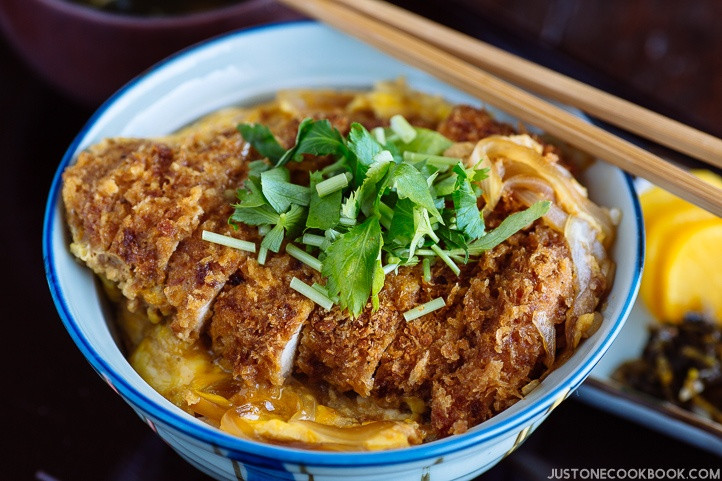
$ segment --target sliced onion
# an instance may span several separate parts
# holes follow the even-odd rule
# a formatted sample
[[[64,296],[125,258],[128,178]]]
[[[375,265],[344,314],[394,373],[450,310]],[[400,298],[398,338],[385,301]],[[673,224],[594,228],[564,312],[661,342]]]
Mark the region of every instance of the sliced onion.
[[[575,297],[573,304],[567,314],[567,320],[565,328],[565,335],[567,342],[567,347],[572,349],[576,347],[584,333],[580,331],[578,323],[580,316],[594,312],[598,299],[592,288],[592,278],[606,278],[603,266],[612,263],[607,259],[606,252],[600,243],[594,230],[585,219],[571,215],[567,221],[564,233],[570,249],[574,269]]]
[[[595,204],[585,196],[585,191],[562,166],[546,161],[543,156],[534,149],[519,144],[508,137],[500,136],[490,136],[478,142],[470,159],[472,163],[477,159],[484,167],[493,165],[493,160],[502,159],[507,171],[511,172],[517,169],[526,171],[531,167],[535,174],[549,184],[555,191],[558,203],[567,213],[575,215],[585,219],[598,231],[598,236],[605,245],[609,245],[613,239],[613,233],[612,222],[608,212]],[[494,172],[490,172],[490,177],[482,182],[482,187],[485,191],[485,201],[487,195],[493,202],[494,206],[500,195],[499,177],[495,177]]]
[[[541,178],[527,175],[516,175],[511,177],[505,178],[503,186],[503,190],[512,192],[518,189],[526,189],[535,193],[538,193],[542,199],[554,201],[555,195],[553,188]]]
[[[556,352],[556,330],[553,320],[549,317],[545,311],[535,311],[532,316],[532,322],[539,332],[542,339],[543,346],[546,354],[545,361],[545,365],[550,368],[554,363]]]
[[[542,219],[560,233],[564,233],[564,231],[568,216],[562,209],[553,202],[550,205],[549,209]],[[548,200],[548,199],[537,192],[524,189],[519,189],[514,191],[514,196],[523,204],[528,207],[539,201]]]
[[[501,196],[503,187],[503,179],[502,181],[503,172],[500,172],[501,167],[501,163],[492,163],[490,158],[486,153],[486,145],[479,141],[469,157],[468,165],[480,169],[488,168],[487,177],[480,182],[480,186],[482,190],[482,196],[485,202],[483,209],[484,214],[491,212],[496,206]]]

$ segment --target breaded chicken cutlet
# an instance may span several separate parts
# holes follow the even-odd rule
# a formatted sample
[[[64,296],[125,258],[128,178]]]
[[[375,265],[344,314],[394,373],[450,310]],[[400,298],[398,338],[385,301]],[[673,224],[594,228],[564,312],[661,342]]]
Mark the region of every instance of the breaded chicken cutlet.
[[[545,323],[558,331],[556,349],[564,346],[564,324],[575,297],[574,274],[571,255],[564,236],[540,220],[463,267],[458,277],[441,261],[432,266],[430,280],[424,280],[421,266],[403,267],[388,275],[375,312],[370,303],[356,319],[337,307],[325,310],[288,287],[293,276],[309,284],[320,280],[320,274],[283,253],[270,255],[264,266],[247,253],[202,241],[200,232],[208,230],[255,242],[260,239],[254,227],[232,228],[225,222],[232,211],[228,191],[238,189],[247,175],[249,162],[261,158],[234,129],[225,127],[212,134],[177,136],[160,141],[108,140],[87,151],[64,174],[63,197],[73,241],[72,251],[98,274],[117,284],[136,310],[149,309],[166,319],[180,338],[191,341],[205,335],[212,351],[245,385],[282,385],[292,373],[312,383],[374,399],[381,405],[400,409],[411,398],[425,400],[428,440],[462,432],[505,409],[521,398],[523,388],[550,368],[549,339],[542,339],[538,323]],[[514,133],[510,126],[495,122],[486,111],[459,105],[435,128],[454,142],[474,142],[489,135]],[[354,114],[335,111],[330,116],[318,111],[311,117],[328,117],[343,133],[354,120],[369,128],[389,122],[366,110]],[[284,147],[291,147],[300,118],[269,113],[266,122]],[[412,322],[404,321],[403,312],[437,297],[445,298],[446,306]],[[507,192],[486,221],[492,224],[522,206]],[[290,166],[294,177],[324,165],[328,160],[319,156]],[[597,303],[609,286],[600,272],[596,272],[594,293]],[[429,126],[432,121],[421,118],[414,123]]]

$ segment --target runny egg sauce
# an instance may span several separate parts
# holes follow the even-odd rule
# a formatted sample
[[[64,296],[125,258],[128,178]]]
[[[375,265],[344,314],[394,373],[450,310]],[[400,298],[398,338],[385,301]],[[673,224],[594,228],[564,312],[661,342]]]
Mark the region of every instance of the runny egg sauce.
[[[398,448],[420,443],[428,434],[424,428],[423,417],[426,405],[419,399],[409,398],[403,409],[384,408],[370,400],[337,392],[327,386],[319,386],[291,376],[283,386],[247,386],[233,378],[231,372],[220,359],[215,359],[202,338],[190,344],[177,338],[169,327],[153,314],[130,312],[117,289],[109,283],[103,283],[109,298],[117,303],[118,311],[117,318],[130,363],[143,379],[162,395],[183,410],[226,432],[242,438],[295,447],[336,451],[376,450]]]

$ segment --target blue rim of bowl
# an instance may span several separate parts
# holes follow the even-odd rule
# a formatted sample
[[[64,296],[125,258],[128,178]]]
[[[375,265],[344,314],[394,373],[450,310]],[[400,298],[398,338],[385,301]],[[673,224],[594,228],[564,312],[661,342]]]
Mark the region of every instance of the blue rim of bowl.
[[[633,306],[639,287],[644,258],[644,231],[642,213],[632,177],[623,171],[634,210],[637,235],[637,247],[633,279],[620,313],[610,331],[595,353],[567,379],[555,387],[532,406],[499,423],[486,428],[482,427],[426,444],[395,450],[375,452],[343,453],[322,452],[290,448],[241,439],[222,432],[214,427],[193,422],[179,409],[169,410],[148,398],[116,372],[101,358],[81,331],[71,314],[64,296],[59,287],[51,248],[53,227],[58,219],[54,214],[58,203],[62,172],[71,162],[82,139],[98,118],[119,98],[147,76],[199,50],[234,37],[262,30],[282,29],[301,25],[318,24],[314,21],[301,20],[262,25],[220,35],[182,50],[158,63],[125,85],[98,108],[75,138],[64,155],[52,181],[43,221],[43,257],[47,281],[57,310],[70,336],[95,370],[107,376],[114,386],[125,399],[153,417],[195,439],[227,451],[232,458],[234,453],[252,454],[270,460],[309,466],[342,467],[380,466],[418,461],[449,455],[525,425],[549,408],[559,397],[577,388],[588,375],[619,333]]]

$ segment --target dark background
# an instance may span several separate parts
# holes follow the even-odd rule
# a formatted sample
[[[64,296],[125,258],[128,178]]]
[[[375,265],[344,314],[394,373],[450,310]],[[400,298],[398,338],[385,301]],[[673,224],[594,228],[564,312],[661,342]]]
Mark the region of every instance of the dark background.
[[[3,378],[0,402],[5,438],[1,478],[51,480],[199,480],[207,478],[188,465],[150,431],[90,367],[66,333],[53,306],[44,277],[41,248],[42,217],[50,182],[64,151],[97,106],[83,105],[53,90],[30,70],[4,39],[0,43],[0,141],[4,171],[0,176],[0,192],[5,200],[2,212],[2,249],[4,322]],[[502,47],[717,135],[722,135],[722,32],[717,25],[722,15],[722,3],[715,0],[691,2],[663,1],[588,0],[584,2],[568,0],[440,1],[396,2]],[[722,460],[703,451],[589,407],[573,397],[561,405],[519,450],[481,478],[491,480],[545,480],[552,468],[693,467],[719,467]]]

